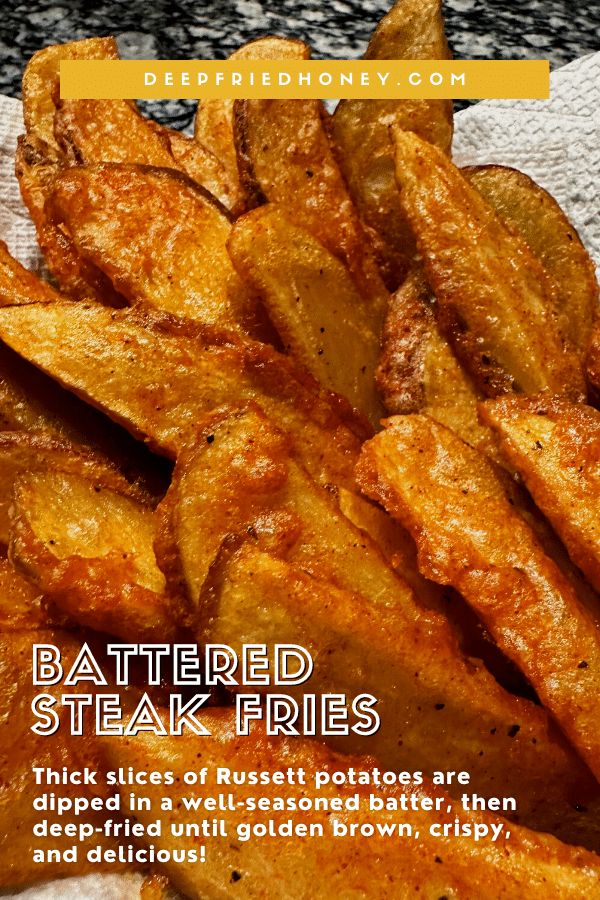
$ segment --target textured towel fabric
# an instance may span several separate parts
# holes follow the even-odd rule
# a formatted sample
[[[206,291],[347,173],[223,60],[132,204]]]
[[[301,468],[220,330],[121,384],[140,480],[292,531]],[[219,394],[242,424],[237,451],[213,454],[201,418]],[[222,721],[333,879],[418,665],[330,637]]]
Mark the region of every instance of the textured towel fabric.
[[[600,216],[598,212],[597,186],[600,182],[600,52],[571,63],[551,75],[551,101],[490,101],[482,102],[459,113],[455,121],[454,160],[459,165],[494,163],[511,166],[522,170],[555,196],[577,229],[600,270]],[[41,261],[35,240],[35,232],[21,201],[14,171],[14,157],[17,136],[23,129],[20,101],[0,95],[0,238],[7,243],[11,252],[29,268],[41,269]],[[10,896],[24,900],[128,900],[139,895],[140,876],[94,875],[83,878],[75,878],[33,887],[22,893]]]

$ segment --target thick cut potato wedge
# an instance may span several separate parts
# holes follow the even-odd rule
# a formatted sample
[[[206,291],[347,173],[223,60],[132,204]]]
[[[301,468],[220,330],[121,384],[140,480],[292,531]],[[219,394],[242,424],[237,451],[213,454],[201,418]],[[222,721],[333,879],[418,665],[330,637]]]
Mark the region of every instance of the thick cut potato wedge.
[[[386,769],[420,769],[429,777],[435,770],[464,768],[471,773],[471,789],[485,796],[506,795],[518,798],[518,821],[573,839],[572,828],[580,829],[563,779],[575,756],[554,741],[546,712],[503,691],[481,667],[458,660],[456,651],[431,631],[426,638],[420,625],[405,620],[394,608],[374,607],[365,598],[309,576],[303,569],[258,550],[249,543],[234,555],[214,583],[214,603],[211,620],[199,637],[207,641],[227,644],[237,650],[244,644],[263,644],[270,648],[279,643],[294,643],[308,649],[316,664],[309,683],[285,689],[300,701],[306,689],[317,694],[340,693],[351,698],[365,692],[377,696],[381,724],[377,733],[364,738],[352,732],[349,736],[316,735],[342,753],[371,753]],[[448,789],[458,799],[465,789],[457,784]],[[566,817],[556,831],[558,807]],[[443,676],[452,671],[453,683]],[[513,736],[515,722],[521,727]],[[568,781],[576,788],[572,773]]]
[[[285,346],[323,386],[342,395],[376,427],[384,413],[376,388],[374,374],[379,352],[380,319],[364,301],[344,264],[306,230],[292,224],[284,210],[271,203],[238,219],[229,238],[228,249],[234,265],[240,275],[260,296]]]
[[[59,69],[61,60],[70,59],[90,60],[97,59],[118,59],[118,52],[116,42],[111,36],[104,38],[93,38],[45,47],[34,54],[30,60],[25,70],[22,84],[23,112],[27,133],[33,135],[55,149],[59,149],[54,134],[54,118],[59,90]]]
[[[354,202],[364,223],[376,233],[378,257],[389,288],[394,291],[402,281],[415,250],[414,236],[400,205],[395,177],[394,149],[390,133],[390,125],[414,132],[449,155],[453,128],[453,101],[372,100],[346,100],[339,103],[331,120],[329,129],[335,153]],[[446,40],[440,0],[399,0],[379,24],[372,37],[365,55],[365,59],[450,59],[451,55]]]
[[[585,385],[578,355],[560,328],[556,284],[522,238],[505,226],[501,219],[442,153],[413,134],[395,128],[396,171],[402,205],[415,233],[428,281],[435,295],[438,323],[485,395],[492,396],[515,390],[526,394],[546,390],[579,398],[585,397]]]
[[[564,542],[573,560],[587,576],[596,589],[600,592],[600,412],[588,406],[570,403],[564,399],[526,398],[507,397],[481,405],[482,416],[499,437],[501,448],[511,464],[521,475],[529,491]]]
[[[565,334],[582,354],[586,352],[594,320],[598,314],[599,289],[594,264],[575,230],[554,198],[522,172],[506,167],[491,165],[463,168],[462,173],[496,211],[506,224],[519,232],[557,285],[558,312]]]
[[[173,170],[103,164],[92,167],[70,169],[57,178],[52,197],[53,215],[67,231],[80,255],[106,274],[116,288],[128,301],[168,311],[209,324],[244,330],[252,323],[254,302],[233,267],[225,246],[232,227],[225,210],[200,186]]]
[[[250,206],[256,206],[268,201],[281,205],[295,224],[305,228],[346,264],[360,292],[376,314],[383,317],[389,297],[382,280],[372,250],[331,149],[323,122],[324,110],[320,100],[236,100],[234,106],[234,132],[241,178],[250,198]]]
[[[117,850],[118,840],[106,838],[101,832],[81,843],[78,864],[57,861],[34,863],[32,857],[33,847],[53,847],[63,851],[73,846],[74,839],[63,835],[46,841],[32,835],[33,826],[43,818],[62,826],[79,821],[73,812],[60,816],[54,812],[42,814],[33,808],[33,799],[47,789],[36,785],[31,771],[32,767],[48,767],[60,771],[65,764],[77,770],[87,765],[93,770],[101,769],[94,737],[71,735],[67,714],[62,715],[58,731],[50,737],[35,734],[29,727],[34,723],[30,704],[36,694],[45,692],[58,698],[63,691],[62,685],[51,687],[35,687],[32,682],[32,647],[34,643],[58,645],[66,667],[72,665],[80,648],[79,642],[64,632],[45,630],[27,630],[0,635],[0,887],[14,889],[37,881],[98,870],[98,864],[86,863],[86,852],[95,846]],[[104,792],[100,783],[97,787],[74,785],[60,787],[61,796],[91,798]],[[102,828],[103,814],[91,811],[86,815],[94,825]],[[89,692],[89,684],[79,688],[71,686],[68,693]]]
[[[424,415],[391,418],[387,429],[363,446],[356,478],[366,494],[377,499],[410,530],[418,546],[420,569],[426,577],[454,586],[477,611],[502,650],[521,668],[539,695],[597,776],[600,772],[600,724],[595,707],[600,686],[600,632],[595,621],[580,604],[573,587],[550,558],[545,555],[533,532],[511,505],[503,484],[489,461],[450,431]]]
[[[237,214],[244,211],[247,198],[239,176],[237,158],[233,130],[233,112],[234,100],[204,100],[199,102],[195,120],[195,140],[214,154],[224,168],[229,190],[229,201],[226,205]],[[308,59],[310,55],[309,49],[303,42],[287,38],[268,36],[248,43],[237,49],[231,56],[231,60]]]
[[[51,193],[55,178],[63,168],[63,162],[57,151],[30,133],[18,139],[15,168],[23,201],[29,212],[35,226],[39,245],[48,268],[59,284],[62,291],[76,299],[87,298],[115,306],[123,305],[123,299],[116,294],[108,278],[92,264],[80,258],[70,239],[49,216],[46,203]]]
[[[65,440],[59,440],[44,434],[30,434],[15,432],[0,432],[0,544],[7,544],[9,537],[9,508],[12,502],[14,484],[19,475],[40,471],[50,471],[68,473],[82,476],[99,488],[109,488],[148,506],[148,497],[138,486],[131,484],[117,468],[101,456]]]
[[[45,282],[24,267],[15,259],[11,256],[5,243],[0,240],[0,305],[11,305],[35,302],[51,302],[61,299],[61,295],[49,284]]]
[[[85,165],[102,162],[126,163],[175,168],[175,161],[168,141],[159,130],[155,130],[141,114],[133,102],[125,100],[62,99],[57,101],[57,107],[54,118],[54,132],[56,141],[70,164]]]
[[[431,294],[421,269],[415,266],[402,285],[392,296],[383,332],[381,354],[377,375],[377,383],[387,409],[392,414],[423,412],[455,431],[465,441],[491,455],[495,452],[488,428],[479,423],[477,407],[481,395],[455,356],[447,341],[440,332],[431,306]]]
[[[360,813],[312,811],[301,821],[322,826],[323,837],[288,837],[242,840],[237,825],[251,825],[272,819],[276,828],[290,819],[290,811],[247,811],[242,808],[224,814],[228,835],[207,841],[205,863],[165,864],[164,869],[175,887],[190,897],[226,897],[235,892],[244,898],[264,897],[267,874],[269,898],[307,900],[334,897],[409,898],[419,891],[428,897],[456,896],[464,900],[479,900],[494,885],[495,895],[510,900],[530,900],[547,895],[550,883],[555,900],[575,900],[596,894],[600,870],[596,856],[579,849],[568,847],[552,838],[510,824],[510,838],[505,835],[495,844],[470,838],[434,837],[429,830],[434,822],[453,824],[456,817],[467,823],[501,821],[486,814],[464,812],[428,783],[422,788],[387,787],[374,792],[399,807],[402,792],[413,798],[419,811],[402,812],[402,821],[408,823],[420,839],[380,837],[333,838],[331,821],[397,824],[398,812],[368,813],[371,787],[330,784],[317,792],[319,797],[347,799],[358,792],[362,805]],[[206,711],[202,720],[212,734],[199,739],[188,733],[174,739],[145,734],[130,738],[103,738],[102,750],[110,768],[129,767],[146,771],[170,769],[175,773],[178,793],[185,772],[202,768],[279,772],[304,768],[308,787],[286,784],[261,789],[261,795],[286,800],[314,792],[311,787],[316,772],[370,771],[376,763],[369,757],[342,757],[311,741],[292,738],[267,738],[259,725],[245,738],[236,737],[234,715],[228,710]],[[185,813],[173,794],[173,813],[161,812],[162,837],[153,841],[160,849],[198,848],[199,838],[173,838],[171,823],[197,823],[199,813]],[[156,819],[164,788],[149,784],[144,791],[152,802],[152,812],[139,811],[138,819],[145,825]],[[211,779],[207,789],[189,788],[181,793],[201,799],[220,790]],[[248,784],[234,788],[240,802],[256,795],[256,788]],[[432,797],[432,807],[440,812],[423,812],[421,798]]]
[[[172,457],[190,440],[203,415],[230,402],[258,401],[273,419],[292,434],[295,447],[303,464],[319,482],[353,486],[353,462],[360,442],[369,432],[341,399],[321,393],[312,379],[294,366],[290,360],[270,348],[257,343],[241,341],[218,332],[152,312],[116,311],[97,305],[64,302],[56,304],[40,304],[0,309],[0,338],[81,397],[107,413],[137,436],[143,436],[156,450]]]
[[[224,166],[216,156],[198,141],[177,130],[152,122],[153,127],[158,127],[167,139],[171,152],[179,169],[207,190],[230,212],[233,206],[232,189]]]
[[[63,612],[81,624],[134,641],[173,639],[177,630],[174,611],[165,594],[165,580],[156,563],[153,550],[154,520],[152,511],[125,497],[77,475],[60,472],[36,472],[20,476],[15,483],[11,520],[10,558]]]

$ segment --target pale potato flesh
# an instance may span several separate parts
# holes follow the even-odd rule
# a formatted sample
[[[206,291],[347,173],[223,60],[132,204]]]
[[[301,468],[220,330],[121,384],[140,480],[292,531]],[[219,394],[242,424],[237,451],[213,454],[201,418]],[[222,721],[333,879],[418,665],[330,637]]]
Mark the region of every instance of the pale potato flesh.
[[[379,501],[409,529],[418,546],[420,571],[428,577],[456,588],[479,614],[502,650],[519,666],[535,688],[543,704],[551,712],[597,776],[600,772],[600,725],[595,707],[600,686],[600,630],[557,565],[544,552],[533,532],[511,504],[501,481],[490,462],[450,431],[424,415],[390,418],[387,429],[364,445],[357,471],[358,482],[366,493]]]
[[[18,568],[70,617],[81,624],[117,635],[127,640],[167,640],[175,637],[177,629],[174,611],[165,593],[164,577],[156,564],[153,547],[155,528],[152,511],[130,499],[73,474],[49,472],[38,472],[20,476],[15,484],[11,518],[10,557]]]
[[[201,187],[172,170],[102,164],[92,167],[69,169],[56,179],[52,196],[53,216],[66,229],[80,256],[99,268],[129,302],[170,312],[206,323],[243,331],[252,326],[253,302],[231,263],[225,246],[232,227],[225,210]]]
[[[403,279],[415,250],[414,236],[400,204],[394,171],[394,149],[390,134],[390,126],[396,125],[404,130],[414,132],[449,155],[453,128],[453,103],[448,100],[355,100],[342,100],[336,108],[329,128],[335,153],[354,202],[364,223],[377,234],[376,247],[379,261],[390,289],[395,290]],[[451,59],[445,34],[440,0],[399,0],[379,24],[372,37],[365,55],[365,59]]]
[[[384,412],[376,388],[374,374],[379,352],[380,319],[364,301],[344,264],[306,230],[294,225],[282,209],[273,204],[268,204],[239,218],[233,227],[228,243],[229,254],[238,273],[259,295],[286,348],[323,386],[343,396],[377,428]]]
[[[586,392],[580,359],[561,329],[557,311],[557,286],[521,237],[506,227],[501,219],[442,153],[413,134],[395,128],[396,172],[402,205],[415,233],[428,282],[436,296],[436,316],[444,333],[484,394],[491,396],[513,391],[532,393],[548,390],[581,399]]]
[[[596,589],[600,592],[600,412],[591,407],[557,398],[546,400],[542,398],[505,398],[482,405],[482,416],[499,437],[502,451],[522,477],[535,502],[548,518],[564,542],[573,560],[587,576]]]
[[[596,894],[600,871],[596,855],[558,843],[555,839],[510,825],[511,837],[494,843],[431,837],[429,828],[433,821],[453,823],[457,810],[451,803],[442,802],[440,812],[412,811],[401,815],[420,834],[419,840],[373,837],[363,841],[330,837],[327,811],[310,812],[310,821],[324,825],[324,839],[297,837],[241,841],[236,834],[236,824],[264,821],[265,812],[224,812],[229,835],[207,841],[205,863],[165,864],[164,870],[176,888],[191,897],[223,898],[235,893],[244,898],[269,898],[303,900],[336,896],[347,898],[409,898],[419,891],[429,897],[456,896],[464,900],[481,900],[493,882],[495,895],[506,900],[528,900],[547,895],[550,883],[555,900],[574,900]],[[212,734],[199,738],[189,734],[174,739],[143,734],[133,738],[104,738],[103,753],[110,767],[131,766],[143,770],[174,771],[179,791],[184,771],[222,767],[245,770],[287,771],[288,767],[304,768],[309,780],[316,770],[370,769],[375,762],[369,757],[343,757],[304,739],[267,738],[261,728],[255,727],[248,737],[236,738],[233,714],[225,709],[205,712],[203,722]],[[179,807],[173,812],[158,812],[163,823],[163,836],[153,842],[167,849],[198,847],[198,838],[172,838],[169,824],[197,821],[198,813],[186,813]],[[323,798],[346,797],[358,792],[367,805],[370,788],[331,785],[318,792]],[[164,788],[149,784],[144,791],[154,804],[151,812],[140,811],[137,818],[146,825],[156,818]],[[416,797],[445,797],[428,784],[421,788],[385,788],[381,796],[392,799],[404,791]],[[285,785],[259,789],[266,797],[297,797],[301,788]],[[374,820],[368,809],[361,813],[333,813],[341,822]],[[469,822],[497,821],[484,813],[461,813],[461,818]],[[257,794],[256,786],[235,787],[240,800]],[[380,812],[376,820],[386,823],[398,822],[398,813]],[[278,825],[290,818],[290,812],[272,812],[267,815]],[[205,795],[200,788],[187,788],[183,794],[198,797]]]

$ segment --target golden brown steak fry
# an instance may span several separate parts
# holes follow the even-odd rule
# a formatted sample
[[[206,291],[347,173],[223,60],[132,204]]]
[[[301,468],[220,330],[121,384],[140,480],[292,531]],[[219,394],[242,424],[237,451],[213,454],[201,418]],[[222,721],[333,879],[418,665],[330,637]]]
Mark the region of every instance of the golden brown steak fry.
[[[141,164],[171,168],[175,168],[175,162],[168,140],[143,117],[133,102],[126,100],[63,99],[58,101],[54,121],[54,132],[57,143],[69,162],[76,165],[85,165],[102,162]]]
[[[387,429],[364,445],[356,476],[365,493],[377,499],[408,528],[417,543],[421,572],[431,579],[454,586],[477,611],[502,650],[520,667],[539,695],[595,773],[600,773],[600,726],[595,705],[600,687],[600,630],[580,603],[573,588],[553,561],[545,555],[533,532],[510,503],[502,483],[490,462],[450,431],[424,415],[391,418]]]
[[[108,278],[92,264],[80,258],[71,241],[61,228],[49,217],[46,202],[51,194],[54,181],[63,166],[63,161],[56,150],[32,134],[18,138],[15,168],[23,201],[29,212],[35,226],[39,245],[48,268],[59,284],[62,291],[75,298],[90,298],[115,306],[123,305],[123,301],[115,292]]]
[[[231,210],[233,206],[232,191],[224,166],[216,156],[198,141],[176,130],[163,126],[159,126],[166,137],[178,168],[200,185],[208,190],[226,209]],[[151,123],[156,127],[157,123]]]
[[[15,259],[11,256],[5,243],[0,240],[0,305],[11,305],[34,302],[51,302],[61,299],[61,295],[49,284],[38,278],[35,274],[24,267]]]
[[[398,607],[373,605],[369,599],[308,575],[301,567],[261,552],[249,542],[234,556],[214,584],[212,617],[200,637],[239,649],[243,643],[264,644],[269,648],[277,643],[296,643],[310,651],[315,667],[309,683],[285,689],[300,701],[306,689],[319,694],[341,693],[351,698],[365,692],[376,697],[381,724],[377,732],[367,737],[356,734],[345,736],[319,735],[322,740],[343,753],[372,753],[385,768],[413,770],[419,768],[430,778],[435,770],[464,768],[471,773],[471,788],[486,797],[500,793],[518,798],[518,821],[571,838],[574,816],[569,795],[561,781],[576,756],[555,743],[547,714],[531,703],[504,692],[481,666],[463,658],[439,620],[418,614],[413,622]],[[557,829],[556,811],[559,807],[567,817]],[[465,791],[457,784],[448,789],[457,798]]]
[[[136,641],[174,639],[177,629],[175,611],[165,594],[165,580],[156,563],[153,548],[155,529],[152,511],[125,497],[77,475],[50,471],[22,475],[16,480],[11,515],[10,556],[18,568],[72,619],[83,625]]]
[[[130,483],[118,469],[105,458],[84,447],[42,433],[30,434],[19,432],[0,432],[0,543],[8,544],[9,528],[8,510],[12,502],[14,482],[20,475],[36,471],[49,471],[70,473],[84,477],[98,488],[108,488],[147,505],[149,497],[139,487]]]
[[[245,210],[247,197],[240,180],[233,130],[233,100],[220,99],[199,101],[195,122],[195,139],[215,155],[224,168],[230,195],[230,203],[225,204],[237,214]],[[306,59],[311,55],[309,49],[304,43],[293,39],[269,36],[248,43],[240,47],[230,56],[231,60]]]
[[[379,351],[380,318],[364,300],[344,264],[324,247],[310,232],[293,224],[284,211],[272,203],[239,217],[233,228],[228,243],[229,254],[238,273],[259,295],[286,348],[325,387],[342,395],[377,428],[384,412],[376,387],[374,375]]]
[[[59,93],[59,69],[61,60],[72,59],[88,60],[97,59],[118,59],[118,51],[114,37],[93,38],[45,47],[34,54],[27,65],[23,77],[22,90],[24,119],[28,135],[32,135],[58,150],[54,135],[55,102]]]
[[[98,870],[99,865],[86,862],[86,852],[95,846],[116,850],[119,843],[98,833],[80,844],[77,864],[57,861],[34,863],[32,857],[33,847],[71,849],[75,839],[63,835],[46,840],[32,836],[34,824],[45,818],[62,826],[82,820],[72,812],[59,816],[56,812],[43,813],[34,809],[32,800],[40,794],[54,789],[50,786],[36,785],[31,769],[35,767],[78,770],[86,766],[96,771],[100,767],[95,738],[73,736],[70,732],[70,718],[57,707],[62,723],[53,736],[36,735],[29,727],[35,722],[31,709],[32,699],[39,693],[48,693],[58,698],[63,691],[63,686],[41,687],[32,685],[32,644],[55,644],[60,648],[66,669],[72,665],[80,648],[79,641],[61,631],[27,630],[0,636],[0,887],[15,889],[36,881]],[[60,788],[61,795],[69,798],[82,797],[90,799],[107,791],[98,778],[98,786],[69,785]],[[104,814],[91,811],[85,815],[96,826],[102,826]],[[89,685],[68,688],[69,693],[89,692]],[[100,863],[100,869],[110,868]]]
[[[359,442],[368,432],[340,398],[320,392],[312,379],[296,368],[290,360],[270,348],[153,312],[117,311],[98,305],[63,302],[0,309],[0,338],[66,386],[122,424],[136,436],[143,436],[155,449],[172,457],[189,441],[203,414],[231,402],[255,400],[286,430],[290,431],[302,462],[319,482],[353,485],[352,466]]]
[[[390,125],[414,132],[449,155],[453,128],[453,105],[451,100],[344,100],[339,103],[329,125],[335,153],[354,202],[364,223],[376,233],[378,257],[389,288],[393,290],[401,283],[415,250],[414,236],[400,205],[394,171],[394,149],[390,133]],[[450,59],[451,55],[446,40],[440,0],[399,0],[380,22],[372,37],[365,55],[365,59]]]
[[[132,303],[153,307],[211,324],[242,330],[252,327],[254,302],[233,267],[225,246],[232,227],[227,212],[202,187],[174,170],[102,164],[97,166],[67,170],[56,180],[52,197],[53,214],[66,230],[80,255],[105,273],[118,291]]]
[[[320,100],[237,100],[234,105],[234,132],[242,182],[246,187],[253,206],[269,201],[281,205],[294,223],[308,230],[346,264],[359,290],[376,314],[383,315],[389,298],[378,269],[374,256],[331,149],[323,123],[324,110]]]
[[[507,398],[483,404],[481,408],[483,419],[494,429],[500,440],[501,448],[511,464],[522,476],[528,489],[565,544],[573,560],[587,576],[596,589],[600,591],[600,413],[591,407],[572,403],[560,398]]]
[[[481,425],[478,419],[477,405],[482,396],[455,356],[447,341],[438,328],[431,304],[432,297],[420,267],[414,267],[402,285],[392,296],[383,332],[380,362],[377,372],[377,383],[388,411],[393,414],[423,412],[452,429],[470,444],[490,454],[494,453],[493,443],[488,429]]]
[[[582,354],[587,349],[594,320],[598,313],[598,301],[599,291],[594,264],[574,228],[554,198],[522,172],[506,167],[490,165],[461,169],[462,173],[496,211],[508,226],[517,230],[525,239],[530,248],[556,283],[558,290],[558,311],[565,334]]]
[[[428,897],[456,896],[464,900],[478,900],[494,886],[494,895],[509,900],[530,900],[548,895],[549,884],[555,900],[573,900],[596,895],[600,870],[596,856],[516,826],[495,843],[431,835],[430,827],[436,822],[452,827],[456,816],[470,824],[500,822],[488,814],[463,812],[434,787],[372,787],[329,784],[317,793],[324,798],[346,800],[358,792],[361,803],[361,812],[310,811],[301,821],[322,826],[324,837],[288,837],[242,840],[237,825],[252,826],[268,817],[277,827],[290,819],[289,811],[235,810],[224,814],[228,835],[207,841],[205,863],[166,864],[164,870],[176,888],[192,897],[226,897],[234,892],[244,898],[268,898],[307,900],[337,896],[348,898],[409,898],[419,891]],[[179,780],[173,798],[181,793],[201,799],[220,790],[211,779],[207,788],[180,789],[184,772],[201,768],[280,772],[304,768],[308,787],[283,784],[259,789],[262,796],[287,800],[305,793],[314,796],[312,785],[315,772],[369,771],[375,764],[371,757],[340,757],[312,741],[292,738],[266,738],[262,727],[254,727],[248,737],[236,737],[233,713],[226,710],[207,711],[201,719],[212,734],[201,739],[189,734],[171,739],[146,734],[131,738],[104,738],[103,750],[110,767],[131,766],[139,770],[171,769]],[[369,793],[376,793],[400,809],[401,793],[413,798],[418,811],[402,812],[402,819],[420,839],[380,837],[334,838],[332,820],[361,824],[378,822],[391,826],[398,822],[398,812],[369,812]],[[199,838],[173,838],[170,824],[197,822],[198,812],[186,812],[174,802],[174,811],[161,813],[163,837],[153,842],[161,848],[197,849]],[[146,825],[156,818],[164,788],[149,784],[145,790],[153,804],[152,812],[139,811],[139,820]],[[234,789],[240,802],[256,795],[257,788],[247,783]],[[433,813],[421,809],[423,797],[431,797]]]
[[[562,332],[556,313],[558,306],[556,285],[521,237],[507,229],[500,218],[441,152],[412,134],[396,129],[396,176],[401,189],[401,202],[415,233],[428,281],[436,297],[436,314],[442,330],[451,341],[458,355],[485,394],[491,396],[512,391],[535,393],[546,390],[579,398],[585,396],[585,386],[578,355]]]

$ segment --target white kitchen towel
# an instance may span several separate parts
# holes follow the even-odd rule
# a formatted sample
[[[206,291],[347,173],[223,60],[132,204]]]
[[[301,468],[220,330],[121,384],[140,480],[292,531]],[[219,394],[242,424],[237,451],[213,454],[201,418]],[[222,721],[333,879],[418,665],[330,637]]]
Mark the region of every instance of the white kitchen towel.
[[[454,158],[458,165],[494,163],[512,166],[525,172],[556,197],[575,226],[600,270],[600,217],[598,213],[598,186],[600,182],[600,52],[577,61],[551,74],[551,101],[488,101],[477,104],[457,114],[455,122]],[[35,231],[22,204],[14,171],[14,158],[17,137],[23,130],[20,101],[0,95],[0,238],[7,243],[11,252],[29,268],[41,269],[41,259],[35,240]],[[139,896],[140,877],[136,875],[94,875],[84,878],[75,878],[33,887],[19,894],[3,895],[26,900],[126,900]]]

